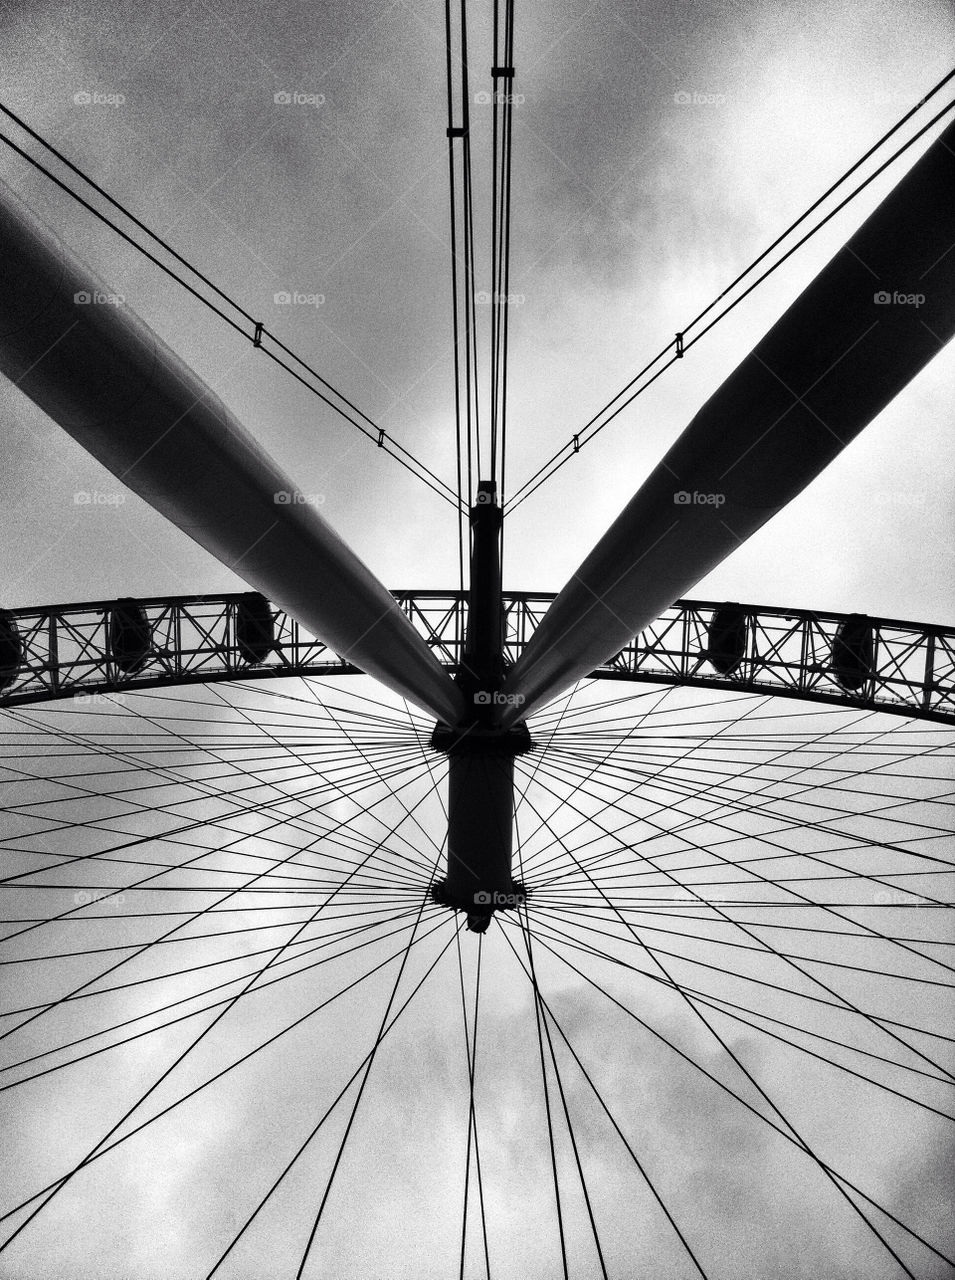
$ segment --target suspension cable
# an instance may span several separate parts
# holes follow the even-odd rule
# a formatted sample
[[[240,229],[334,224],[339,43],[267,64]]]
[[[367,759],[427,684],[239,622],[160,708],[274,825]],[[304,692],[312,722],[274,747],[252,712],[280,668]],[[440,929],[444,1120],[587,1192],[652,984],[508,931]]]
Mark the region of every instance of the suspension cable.
[[[462,465],[462,422],[458,284],[457,218],[455,172],[455,139],[464,136],[463,126],[457,128],[454,123],[452,47],[451,0],[445,0],[448,165],[449,170],[451,282],[456,460],[456,483],[459,508],[458,515],[458,549],[460,590],[465,590],[465,564],[464,541],[465,528]],[[470,493],[470,473],[467,481]]]
[[[171,246],[8,107],[0,102],[0,110],[178,262],[252,326],[252,332],[207,297],[63,181],[41,162],[0,131],[0,140],[155,265],[291,376],[443,499],[456,507],[460,505],[455,490],[378,425],[307,362]],[[266,344],[265,340],[289,357],[320,385],[310,382]],[[338,403],[325,392],[337,397]]]
[[[919,110],[955,76],[954,69],[940,81],[818,198],[713,300],[668,343],[596,414],[543,464],[516,492],[507,505],[508,513],[514,510],[567,463],[584,445],[588,443],[694,345],[849,203],[854,199],[955,106],[955,102],[947,104],[872,173],[770,266],[690,340],[685,341],[685,335],[694,328],[785,239],[794,231],[838,188],[843,184]],[[650,371],[669,355],[669,359],[650,376]]]

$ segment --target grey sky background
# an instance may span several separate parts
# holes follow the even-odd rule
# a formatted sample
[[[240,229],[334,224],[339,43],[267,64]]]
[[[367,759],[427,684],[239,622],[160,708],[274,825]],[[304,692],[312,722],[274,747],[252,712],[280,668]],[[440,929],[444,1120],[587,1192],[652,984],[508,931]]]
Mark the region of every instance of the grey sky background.
[[[441,13],[426,6],[217,8],[203,4],[172,9],[18,6],[5,12],[4,82],[10,103],[311,362],[372,417],[450,480],[454,470]],[[522,482],[947,68],[953,27],[946,5],[618,6],[602,3],[519,14],[517,40],[523,102],[516,111],[512,291],[527,299],[511,310],[509,477]],[[702,595],[942,621],[951,611],[951,352],[944,352],[799,499],[696,590]],[[389,586],[453,586],[456,560],[452,513],[305,391],[6,150],[0,172],[232,406]],[[122,490],[17,394],[5,388],[4,601],[9,606],[62,599],[237,588],[228,572]],[[901,166],[851,205],[517,513],[510,527],[506,575],[513,588],[557,589],[701,404],[903,171]],[[325,296],[322,306],[275,307],[272,295],[281,288]],[[125,503],[76,508],[75,490],[118,491]],[[81,88],[126,97],[121,106],[73,105]],[[274,104],[280,89],[325,96],[322,107]],[[675,104],[679,90],[726,99],[713,105]],[[474,107],[475,151],[480,156],[481,107]]]
[[[6,102],[314,365],[383,427],[451,481],[454,463],[443,16],[430,2],[115,5],[9,4],[0,9],[0,65]],[[508,467],[512,488],[526,477],[951,66],[955,21],[946,3],[597,3],[517,4],[512,282]],[[174,1114],[150,1143],[131,1142],[53,1203],[45,1230],[0,1258],[5,1280],[154,1280],[200,1275],[216,1254],[354,1061],[387,999],[387,975],[368,1002],[341,1005],[294,1034],[297,1051],[265,1058],[216,1093],[215,1105]],[[821,1180],[770,1134],[605,1005],[595,1005],[559,965],[542,957],[542,979],[567,1032],[598,1065],[617,1119],[637,1142],[716,1278],[866,1276],[894,1274]],[[955,579],[952,491],[955,352],[949,348],[785,511],[694,590],[693,595],[950,623]],[[4,147],[0,174],[223,398],[389,587],[455,587],[456,532],[452,511]],[[444,965],[376,1068],[374,1106],[354,1136],[322,1245],[328,1276],[445,1277],[454,1271],[464,1132],[460,1011],[455,967]],[[0,475],[0,604],[6,607],[112,597],[240,590],[242,582],[120,486],[16,390],[0,386],[4,465]],[[523,507],[508,526],[506,586],[556,591],[700,406],[922,150],[924,142],[829,225]],[[524,978],[501,946],[489,970],[481,1097],[500,1274],[536,1280],[558,1274],[549,1166]],[[818,1068],[740,1030],[732,1042],[779,1085],[778,1101],[902,1214],[941,1234],[948,1149],[940,1129],[882,1093],[860,1096]],[[70,1089],[30,1084],[0,1163],[11,1197],[78,1159],[188,1039],[193,1023],[70,1070]],[[613,1274],[681,1277],[692,1272],[578,1078],[569,1085]],[[294,1274],[329,1141],[298,1169],[225,1275]],[[317,990],[310,977],[273,988],[183,1068],[170,1097],[296,1014]],[[725,1063],[672,999],[605,966],[600,978],[708,1067],[729,1081]],[[597,1275],[579,1194],[568,1209],[574,1275]],[[490,62],[489,26],[474,16],[472,91]],[[889,983],[878,995],[926,1019],[938,1008],[927,995],[906,1006]],[[324,296],[321,305],[275,306],[280,289]],[[17,987],[17,1000],[37,999],[63,972]],[[275,104],[281,90],[325,97],[321,106]],[[121,105],[74,104],[82,91],[124,96]],[[478,165],[487,145],[478,104],[471,111]],[[479,236],[486,246],[489,188],[478,189]],[[104,1002],[120,1018],[138,1008],[120,994]],[[124,500],[76,506],[79,490]],[[920,1277],[951,1274],[922,1254]],[[714,103],[677,104],[677,92],[714,96]],[[438,949],[431,942],[411,966],[415,977]],[[82,1035],[82,1009],[57,1025]],[[117,827],[136,823],[117,805]]]

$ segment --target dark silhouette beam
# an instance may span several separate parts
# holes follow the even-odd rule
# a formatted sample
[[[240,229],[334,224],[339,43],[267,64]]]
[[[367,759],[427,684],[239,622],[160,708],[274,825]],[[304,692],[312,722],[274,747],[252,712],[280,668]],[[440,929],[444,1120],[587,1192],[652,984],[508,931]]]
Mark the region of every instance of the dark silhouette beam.
[[[524,701],[502,707],[502,724],[524,718],[608,660],[796,496],[875,418],[955,334],[955,123],[940,136],[704,406],[561,591],[505,680],[504,693]]]
[[[0,252],[3,262],[0,370],[112,474],[233,571],[289,613],[345,659],[443,721],[456,723],[463,709],[462,695],[383,585],[311,505],[292,500],[297,489],[225,405],[129,307],[109,303],[110,289],[68,251],[7,186],[0,183]]]

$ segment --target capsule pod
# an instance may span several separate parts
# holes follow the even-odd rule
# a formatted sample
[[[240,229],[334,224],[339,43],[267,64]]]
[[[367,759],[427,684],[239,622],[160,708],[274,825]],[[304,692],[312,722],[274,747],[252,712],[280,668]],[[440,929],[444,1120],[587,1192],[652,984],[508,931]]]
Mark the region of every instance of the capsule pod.
[[[23,660],[23,642],[18,630],[14,616],[9,611],[0,609],[0,691],[7,689],[15,680]]]
[[[151,627],[145,611],[135,600],[121,599],[109,610],[107,627],[108,651],[111,660],[124,674],[133,674],[142,668],[148,658],[151,648]]]
[[[268,601],[259,593],[251,592],[244,595],[236,602],[234,619],[236,648],[243,661],[250,664],[264,662],[274,646],[274,619]]]
[[[706,658],[719,674],[728,676],[735,672],[745,658],[749,631],[749,615],[746,609],[736,604],[727,604],[714,611],[709,625]]]
[[[849,691],[857,691],[872,674],[874,655],[874,639],[872,625],[864,615],[853,614],[840,623],[833,641],[831,653],[831,671],[841,687]]]

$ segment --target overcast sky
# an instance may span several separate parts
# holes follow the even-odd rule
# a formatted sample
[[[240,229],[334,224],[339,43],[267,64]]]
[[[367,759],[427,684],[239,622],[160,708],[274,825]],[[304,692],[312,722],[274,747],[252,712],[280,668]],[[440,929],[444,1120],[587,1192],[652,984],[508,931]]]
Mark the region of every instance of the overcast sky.
[[[3,100],[316,367],[387,431],[452,482],[454,429],[442,5],[428,2],[104,4],[5,4],[0,11]],[[955,20],[945,0],[685,3],[519,3],[516,20],[512,272],[508,475],[516,488],[953,64]],[[0,1255],[0,1275],[12,1280],[200,1277],[289,1150],[368,1036],[386,998],[386,981],[377,1004],[332,1013],[295,1054],[269,1059],[203,1109],[183,1110],[154,1144],[123,1147],[105,1175],[58,1199],[38,1243]],[[955,352],[947,348],[793,504],[693,590],[693,595],[947,623],[952,617]],[[585,999],[561,966],[541,960],[561,1023],[607,1071],[611,1105],[683,1211],[688,1235],[706,1239],[711,1276],[745,1280],[758,1257],[765,1277],[894,1275],[786,1146],[712,1094],[621,1015]],[[451,510],[6,148],[0,149],[0,175],[212,386],[389,587],[456,587],[456,531]],[[240,589],[240,581],[111,478],[21,394],[1,386],[0,606]],[[447,965],[378,1077],[373,1125],[358,1131],[325,1245],[329,1276],[447,1276],[454,1264],[462,1165],[460,1009],[456,967]],[[507,531],[506,586],[556,591],[698,409],[928,143],[924,141],[804,248],[517,512]],[[537,1050],[520,973],[500,944],[487,1015],[484,1100],[500,1274],[543,1279],[558,1274],[546,1147],[533,1083]],[[796,1077],[769,1042],[740,1034],[750,1058],[780,1079],[780,1098],[879,1184],[872,1187],[940,1233],[946,1149],[938,1130],[888,1101],[846,1112],[848,1093],[805,1059]],[[187,1041],[187,1028],[76,1070],[69,1090],[31,1093],[4,1164],[18,1194],[80,1156],[120,1113],[103,1096],[133,1097]],[[601,1204],[611,1275],[693,1273],[577,1076],[571,1098]],[[293,1275],[329,1148],[295,1180],[227,1276]],[[241,1018],[189,1070],[198,1078],[315,998],[301,983]],[[703,1031],[645,982],[639,1010],[719,1074],[724,1064]],[[472,15],[472,89],[489,85],[489,3]],[[577,1275],[597,1275],[582,1204],[574,1203],[569,1234]],[[631,1001],[634,986],[605,967],[600,979]],[[487,168],[477,174],[480,219],[490,201]],[[919,1253],[920,1277],[950,1274]],[[281,290],[323,300],[277,306]],[[124,500],[76,505],[77,491]],[[476,154],[487,124],[473,107]],[[105,1003],[118,1018],[131,1008],[121,997]],[[361,1230],[342,1206],[361,1205]],[[283,92],[316,100],[276,103]]]
[[[453,417],[441,7],[403,4],[256,7],[12,6],[3,11],[6,100],[319,369],[366,412],[450,480],[453,474]],[[773,4],[618,6],[602,3],[518,12],[517,39],[523,101],[515,111],[512,290],[526,300],[511,309],[509,476],[517,485],[570,436],[948,67],[953,27],[947,4]],[[799,499],[697,589],[699,595],[941,621],[952,614],[951,351],[943,353]],[[109,232],[5,148],[0,173],[196,368],[283,464],[303,492],[323,495],[323,510],[389,586],[454,586],[456,554],[451,511]],[[122,505],[76,508],[72,494],[117,486],[14,391],[3,390],[9,464],[4,472],[3,593],[7,607],[57,600],[237,588],[237,580],[128,493]],[[850,206],[516,514],[508,538],[507,581],[515,588],[557,590],[692,415],[902,172],[901,166]],[[283,289],[324,297],[322,305],[275,306],[272,295]],[[281,90],[324,98],[321,105],[275,104]],[[125,98],[120,105],[73,103],[81,91]],[[675,103],[674,94],[690,92],[715,102]],[[481,109],[474,107],[475,148],[480,150]]]

